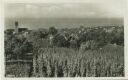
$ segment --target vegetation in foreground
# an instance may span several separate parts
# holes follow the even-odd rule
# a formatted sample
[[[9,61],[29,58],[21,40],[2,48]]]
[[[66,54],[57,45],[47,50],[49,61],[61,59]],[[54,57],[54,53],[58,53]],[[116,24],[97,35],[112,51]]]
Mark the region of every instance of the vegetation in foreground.
[[[30,63],[19,62],[13,63],[6,63],[6,76],[9,75],[14,75],[14,77],[120,77],[124,76],[124,49],[123,45],[124,45],[123,31],[122,27],[114,27],[116,28],[110,27],[110,29],[109,30],[103,27],[101,28],[86,28],[70,29],[58,30],[53,27],[52,27],[48,30],[50,31],[45,30],[41,31],[41,30],[36,31],[32,31],[26,35],[25,37],[23,33],[14,34],[8,31],[6,32],[5,37],[5,53],[6,61],[15,60],[24,60],[28,59],[27,53],[33,53],[31,60],[34,62]]]
[[[6,69],[6,74],[15,75],[15,77],[53,77],[118,77],[116,76],[120,77],[124,76],[124,57],[123,53],[124,53],[123,47],[109,44],[110,45],[103,46],[105,47],[100,50],[89,50],[85,52],[72,50],[73,49],[61,48],[44,48],[40,49],[36,58],[34,58],[33,63],[33,68],[31,74],[30,71],[32,70],[30,70],[32,66],[29,65],[31,64],[12,64],[11,66],[7,66]]]
[[[101,50],[89,50],[85,52],[72,50],[73,49],[60,48],[62,49],[57,48],[53,49],[54,48],[49,49],[45,48],[47,49],[41,48],[43,49],[39,50],[39,54],[36,58],[34,62],[35,62],[35,65],[33,65],[33,71],[34,76],[39,77],[107,77],[124,76],[123,52],[123,47],[111,45],[107,45]]]

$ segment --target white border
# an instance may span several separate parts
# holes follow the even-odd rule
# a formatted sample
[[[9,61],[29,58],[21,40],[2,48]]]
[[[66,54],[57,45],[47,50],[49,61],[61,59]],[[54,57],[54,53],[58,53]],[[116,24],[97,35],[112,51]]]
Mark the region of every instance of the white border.
[[[69,2],[73,3],[71,2],[75,3],[82,2],[83,3],[87,3],[93,0],[5,0],[5,3],[71,3]]]
[[[125,75],[127,78],[128,80],[128,30],[127,32],[128,28],[128,21],[127,23],[128,19],[128,1],[126,1],[126,5],[125,8],[126,6],[124,13],[125,11],[124,18],[124,37],[125,49],[124,47],[125,51],[124,55],[125,63]]]
[[[126,1],[126,4],[123,5],[125,5],[126,5],[126,7],[124,17],[124,32],[125,42],[124,40],[125,44],[125,49],[124,47],[125,51],[124,50],[125,54],[124,52],[125,66],[125,77],[97,77],[99,78],[93,77],[84,77],[68,78],[69,77],[65,78],[33,78],[35,77],[29,78],[5,78],[4,75],[5,70],[4,67],[4,4],[7,3],[73,3],[71,2],[75,3],[82,2],[84,3],[85,1],[85,3],[89,1],[90,0],[82,0],[84,1],[80,0],[82,1],[78,0],[16,0],[18,1],[14,0],[10,0],[9,2],[6,0],[0,0],[0,60],[1,64],[0,69],[0,79],[3,80],[40,80],[45,79],[43,80],[47,79],[53,80],[57,79],[56,80],[62,79],[60,80],[66,80],[64,79],[69,80],[69,79],[71,80],[75,80],[73,79],[78,80],[94,80],[94,79],[98,80],[100,79],[105,80],[120,79],[118,80],[128,79],[128,61],[127,57],[128,59],[128,53],[127,55],[128,49],[128,31],[127,33],[128,27],[127,28],[128,24],[128,18],[127,13],[128,15],[128,11],[127,9],[128,5],[127,5],[128,1],[126,0],[124,1]]]

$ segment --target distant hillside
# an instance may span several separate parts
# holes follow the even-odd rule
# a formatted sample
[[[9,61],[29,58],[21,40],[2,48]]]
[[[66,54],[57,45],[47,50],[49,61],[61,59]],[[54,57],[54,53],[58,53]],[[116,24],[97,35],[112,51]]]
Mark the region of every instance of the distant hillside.
[[[95,18],[89,18],[91,19],[85,18],[16,18],[18,19],[14,18],[6,18],[5,20],[5,24],[6,28],[5,26],[6,30],[8,28],[14,28],[14,21],[17,21],[15,20],[19,21],[20,28],[21,27],[23,27],[31,29],[44,28],[48,28],[52,26],[54,26],[58,28],[63,28],[68,27],[66,28],[79,27],[81,25],[86,27],[91,26],[98,26],[103,25],[101,26],[108,25],[106,26],[113,25],[122,25],[123,23],[123,19],[106,18],[97,18],[99,19]]]

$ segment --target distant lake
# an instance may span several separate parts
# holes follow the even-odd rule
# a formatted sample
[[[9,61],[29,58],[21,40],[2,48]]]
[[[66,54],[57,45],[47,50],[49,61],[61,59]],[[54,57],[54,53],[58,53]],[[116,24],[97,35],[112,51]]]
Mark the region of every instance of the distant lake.
[[[83,26],[88,27],[92,26],[90,27],[97,26],[102,26],[117,25],[123,25],[123,19],[119,19],[118,17],[118,19],[112,18],[90,18],[92,19],[88,18],[90,19],[86,18],[5,18],[5,29],[10,28],[14,28],[14,22],[17,21],[19,22],[19,27],[23,27],[31,29],[46,28],[50,28],[48,27],[55,26],[57,28],[69,28],[78,27],[82,25]]]

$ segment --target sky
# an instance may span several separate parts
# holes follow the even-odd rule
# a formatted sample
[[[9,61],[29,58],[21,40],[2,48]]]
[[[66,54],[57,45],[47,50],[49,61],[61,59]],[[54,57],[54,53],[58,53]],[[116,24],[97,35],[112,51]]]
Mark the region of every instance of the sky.
[[[5,17],[8,18],[123,18],[125,9],[125,0],[70,0],[66,1],[66,0],[34,0],[5,0],[5,8],[4,6],[5,13]]]

